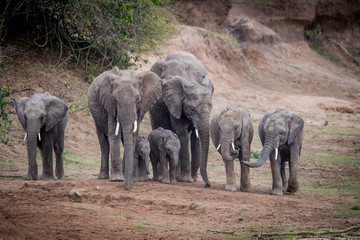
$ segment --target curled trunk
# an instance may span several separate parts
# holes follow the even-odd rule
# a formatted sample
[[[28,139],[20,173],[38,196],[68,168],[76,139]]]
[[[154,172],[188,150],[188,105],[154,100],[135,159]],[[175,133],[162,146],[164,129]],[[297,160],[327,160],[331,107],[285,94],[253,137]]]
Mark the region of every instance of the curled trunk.
[[[269,157],[271,153],[274,149],[274,145],[272,141],[268,139],[266,139],[264,144],[263,149],[259,158],[257,162],[243,162],[245,165],[254,168],[261,167],[265,162],[268,157]]]

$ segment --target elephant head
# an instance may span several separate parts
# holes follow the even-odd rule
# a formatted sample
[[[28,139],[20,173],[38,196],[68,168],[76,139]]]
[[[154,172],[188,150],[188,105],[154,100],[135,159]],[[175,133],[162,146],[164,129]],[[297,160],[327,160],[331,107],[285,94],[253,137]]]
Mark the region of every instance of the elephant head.
[[[172,165],[177,166],[179,161],[179,156],[180,148],[181,148],[179,139],[177,135],[171,131],[169,130],[164,130],[159,148],[161,152],[169,158],[169,161],[173,161]]]
[[[253,163],[249,162],[242,162],[246,165],[250,167],[258,167],[262,166],[273,151],[275,151],[275,161],[278,157],[278,151],[279,147],[286,145],[290,146],[293,144],[301,144],[302,139],[303,135],[304,121],[298,114],[281,109],[276,110],[268,112],[260,121],[258,128],[261,141],[263,145],[263,149],[259,158],[258,161]]]
[[[206,87],[195,81],[189,81],[179,76],[172,76],[170,75],[163,79],[162,88],[163,86],[163,99],[171,115],[177,119],[184,117],[191,122],[192,131],[195,131],[197,137],[200,141],[201,146],[200,159],[200,172],[205,183],[209,186],[206,170],[209,145],[209,119],[212,106],[212,88]]]
[[[100,83],[99,92],[99,97],[101,104],[107,112],[109,118],[116,122],[116,128],[114,132],[108,132],[109,136],[121,134],[124,142],[125,182],[125,189],[131,189],[133,170],[133,151],[140,123],[152,104],[161,97],[161,83],[159,77],[151,71],[145,71],[135,75],[132,70],[122,70],[120,71],[116,71],[108,72]]]
[[[243,126],[243,119],[240,111],[235,110],[226,108],[217,116],[213,120],[211,124],[211,135],[213,142],[217,146],[215,146],[222,156],[225,161],[229,161],[233,160],[238,157],[239,151],[234,148],[241,145],[240,138],[242,132]]]
[[[37,166],[36,162],[37,144],[37,139],[41,142],[41,132],[47,132],[51,131],[56,124],[64,118],[67,114],[68,108],[64,102],[60,99],[56,97],[52,96],[47,92],[43,94],[34,94],[31,98],[27,97],[23,97],[16,105],[16,112],[19,120],[22,126],[26,132],[27,144],[29,167],[29,174],[27,178],[37,179]]]

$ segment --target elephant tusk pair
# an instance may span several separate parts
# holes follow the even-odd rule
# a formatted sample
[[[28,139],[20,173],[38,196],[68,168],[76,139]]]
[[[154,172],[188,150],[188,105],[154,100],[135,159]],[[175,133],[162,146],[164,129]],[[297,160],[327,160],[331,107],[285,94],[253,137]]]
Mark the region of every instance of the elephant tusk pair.
[[[231,145],[232,145],[232,150],[235,151],[235,146],[233,141]],[[221,146],[221,145],[220,143],[216,149],[217,150],[219,150]]]
[[[277,161],[278,157],[278,148],[275,148],[275,161]]]
[[[120,126],[119,122],[116,123],[115,135],[117,136],[118,135]],[[133,132],[136,132],[137,128],[137,120],[135,120],[134,123],[134,127]]]
[[[27,132],[24,137],[23,141],[25,141],[27,137]],[[39,141],[41,141],[41,137],[39,132],[38,135]]]

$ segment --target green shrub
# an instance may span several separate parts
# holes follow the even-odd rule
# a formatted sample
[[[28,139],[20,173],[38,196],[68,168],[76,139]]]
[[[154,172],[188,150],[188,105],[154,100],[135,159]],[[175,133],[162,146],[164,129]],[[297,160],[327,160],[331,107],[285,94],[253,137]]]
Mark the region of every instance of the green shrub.
[[[8,107],[8,99],[10,96],[9,88],[2,86],[0,88],[0,136],[3,144],[7,144],[9,140],[8,133],[8,131],[12,122],[9,117],[12,113],[10,109]]]
[[[121,68],[126,68],[136,63],[139,59],[140,53],[155,48],[158,44],[162,44],[176,32],[174,25],[175,20],[172,13],[172,6],[169,0],[98,0],[92,1],[70,0],[26,0],[22,1],[12,0],[0,1],[0,9],[4,9],[0,21],[0,40],[4,39],[4,37],[17,35],[26,36],[39,47],[52,47],[60,52],[60,59],[65,55],[69,55],[79,64],[84,64],[88,67],[95,63],[102,67],[117,65]]]

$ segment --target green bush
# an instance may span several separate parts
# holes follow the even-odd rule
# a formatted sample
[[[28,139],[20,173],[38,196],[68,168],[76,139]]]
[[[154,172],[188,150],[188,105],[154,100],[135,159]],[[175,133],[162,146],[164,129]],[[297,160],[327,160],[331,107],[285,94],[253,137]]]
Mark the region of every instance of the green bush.
[[[0,21],[0,39],[4,40],[6,36],[26,36],[38,46],[43,47],[47,46],[60,51],[60,59],[65,55],[69,55],[79,64],[90,66],[95,63],[102,67],[117,65],[122,68],[126,68],[136,63],[139,59],[140,54],[146,51],[154,49],[158,44],[162,44],[176,33],[174,16],[170,0],[96,0],[92,1],[72,0],[26,0],[22,1],[12,0],[0,1],[0,9],[4,9]]]
[[[10,97],[10,93],[7,87],[2,86],[1,88],[0,86],[0,136],[3,144],[7,144],[9,140],[8,133],[11,123],[12,123],[9,117],[12,113],[10,109],[8,107],[8,98]]]

